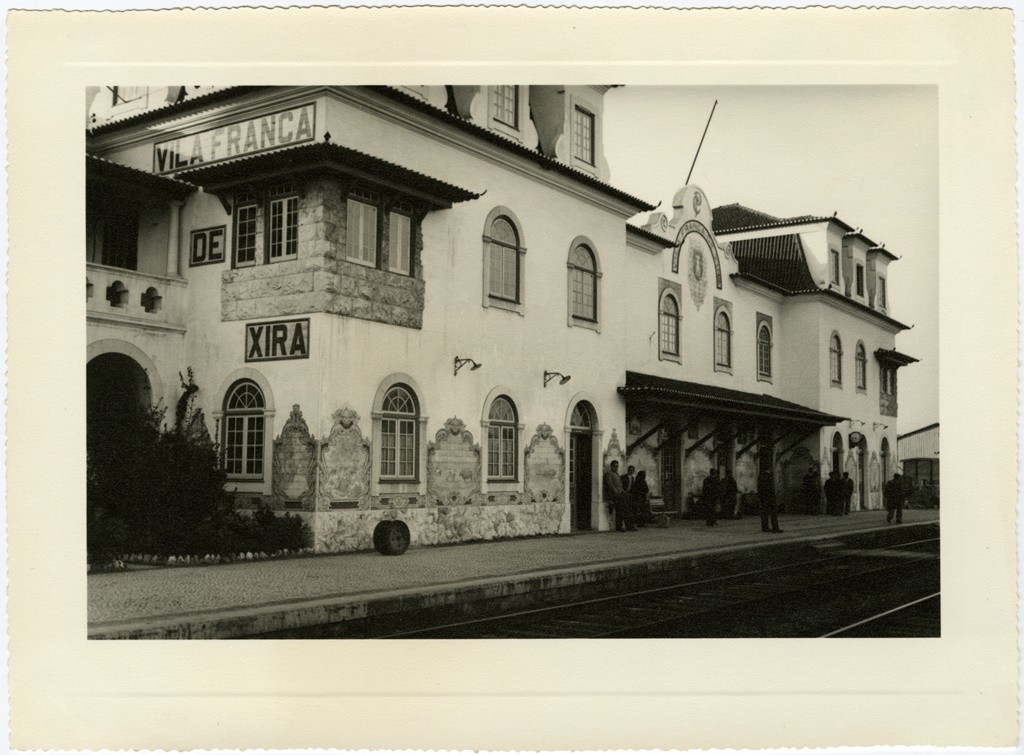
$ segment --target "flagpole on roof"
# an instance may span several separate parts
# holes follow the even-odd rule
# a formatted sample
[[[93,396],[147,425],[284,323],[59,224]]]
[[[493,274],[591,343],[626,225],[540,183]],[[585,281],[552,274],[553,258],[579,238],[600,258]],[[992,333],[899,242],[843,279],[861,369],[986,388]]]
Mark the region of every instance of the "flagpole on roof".
[[[688,185],[698,156],[716,107],[717,105],[717,98],[714,102],[713,106],[696,152],[691,167],[684,185]]]

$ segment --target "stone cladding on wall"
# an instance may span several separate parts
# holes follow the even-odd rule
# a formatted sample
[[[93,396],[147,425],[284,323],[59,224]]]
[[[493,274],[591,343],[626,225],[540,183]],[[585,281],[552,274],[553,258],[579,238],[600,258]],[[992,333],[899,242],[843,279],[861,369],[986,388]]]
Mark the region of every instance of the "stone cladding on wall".
[[[433,545],[553,534],[557,534],[566,506],[564,502],[538,504],[473,506],[432,506],[395,511],[335,511],[319,513],[316,524],[317,551],[336,552],[373,549],[372,536],[374,528],[382,519],[400,519],[409,526],[412,545]]]
[[[223,321],[244,320],[325,312],[410,328],[421,328],[425,289],[421,268],[422,232],[418,214],[413,216],[411,253],[412,276],[387,270],[390,226],[388,222],[379,223],[379,269],[346,260],[347,198],[337,180],[308,180],[299,196],[298,249],[296,258],[268,264],[261,264],[224,271],[222,275],[221,307]],[[262,207],[258,210],[257,225],[262,228],[264,220]]]

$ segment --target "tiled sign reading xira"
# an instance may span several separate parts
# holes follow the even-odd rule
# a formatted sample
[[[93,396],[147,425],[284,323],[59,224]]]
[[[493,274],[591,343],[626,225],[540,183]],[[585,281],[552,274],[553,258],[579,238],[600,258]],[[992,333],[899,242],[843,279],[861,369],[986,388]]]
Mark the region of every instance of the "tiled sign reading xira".
[[[300,319],[246,324],[245,362],[309,358],[309,344],[310,322],[308,318]]]

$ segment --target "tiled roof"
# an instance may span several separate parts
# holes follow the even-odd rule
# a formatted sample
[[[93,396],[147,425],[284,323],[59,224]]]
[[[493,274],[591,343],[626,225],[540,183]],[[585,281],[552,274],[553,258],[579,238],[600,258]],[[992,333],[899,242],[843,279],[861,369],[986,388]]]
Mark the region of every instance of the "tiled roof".
[[[805,215],[786,218],[781,218],[736,203],[712,209],[713,221],[713,232],[718,233],[729,233],[744,230],[753,230],[788,226],[812,222],[832,221],[837,223],[846,230],[853,231],[851,227],[836,217]]]
[[[544,167],[573,178],[635,208],[638,212],[655,210],[656,206],[626,193],[588,174],[540,153],[496,132],[459,117],[407,93],[390,86],[373,86],[368,88],[382,95],[400,102],[462,130],[480,137],[492,143],[499,145],[512,152],[526,157]]]
[[[374,156],[336,144],[320,142],[252,155],[184,171],[177,175],[210,191],[215,191],[252,180],[259,172],[285,175],[289,173],[338,172],[356,176],[378,185],[382,184],[428,200],[439,206],[449,206],[453,203],[477,198],[481,195]]]
[[[738,261],[740,274],[752,276],[766,281],[789,293],[810,290],[817,290],[817,286],[809,271],[805,255],[798,234],[793,234],[745,239],[731,242],[732,250]]]
[[[919,359],[913,357],[893,349],[885,349],[879,348],[873,353],[879,361],[902,367],[920,361]]]
[[[682,407],[742,414],[781,420],[787,420],[825,426],[837,424],[847,418],[829,414],[764,394],[758,394],[626,371],[626,385],[617,389],[627,400],[631,397],[665,403]]]
[[[661,245],[665,248],[669,248],[675,246],[673,241],[650,231],[644,228],[638,227],[627,223],[626,228],[628,233],[632,233],[640,237]]]
[[[99,179],[106,179],[128,187],[178,199],[184,199],[196,190],[195,185],[173,178],[155,175],[151,173],[133,168],[97,156],[86,154],[87,182]]]
[[[223,88],[191,96],[179,102],[174,102],[148,109],[119,118],[109,120],[87,129],[90,134],[96,135],[114,131],[129,125],[144,123],[162,119],[172,115],[182,115],[206,108],[221,101],[235,97],[248,92],[269,88],[264,86],[228,86]]]

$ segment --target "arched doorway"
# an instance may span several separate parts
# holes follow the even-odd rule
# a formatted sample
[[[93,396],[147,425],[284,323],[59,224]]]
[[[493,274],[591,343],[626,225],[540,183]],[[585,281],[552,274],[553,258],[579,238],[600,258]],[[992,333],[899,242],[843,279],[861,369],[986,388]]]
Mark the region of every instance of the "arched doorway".
[[[147,373],[134,359],[124,354],[113,352],[98,355],[87,363],[87,427],[90,439],[95,439],[97,431],[103,432],[114,431],[125,423],[139,418],[152,406],[152,389]]]
[[[835,432],[832,441],[831,470],[836,472],[841,475],[843,468],[843,441],[840,432]]]
[[[591,404],[586,401],[579,401],[575,406],[570,417],[569,456],[569,477],[570,527],[572,531],[590,530],[593,525],[592,509],[593,493],[593,437],[596,424],[596,415]]]

